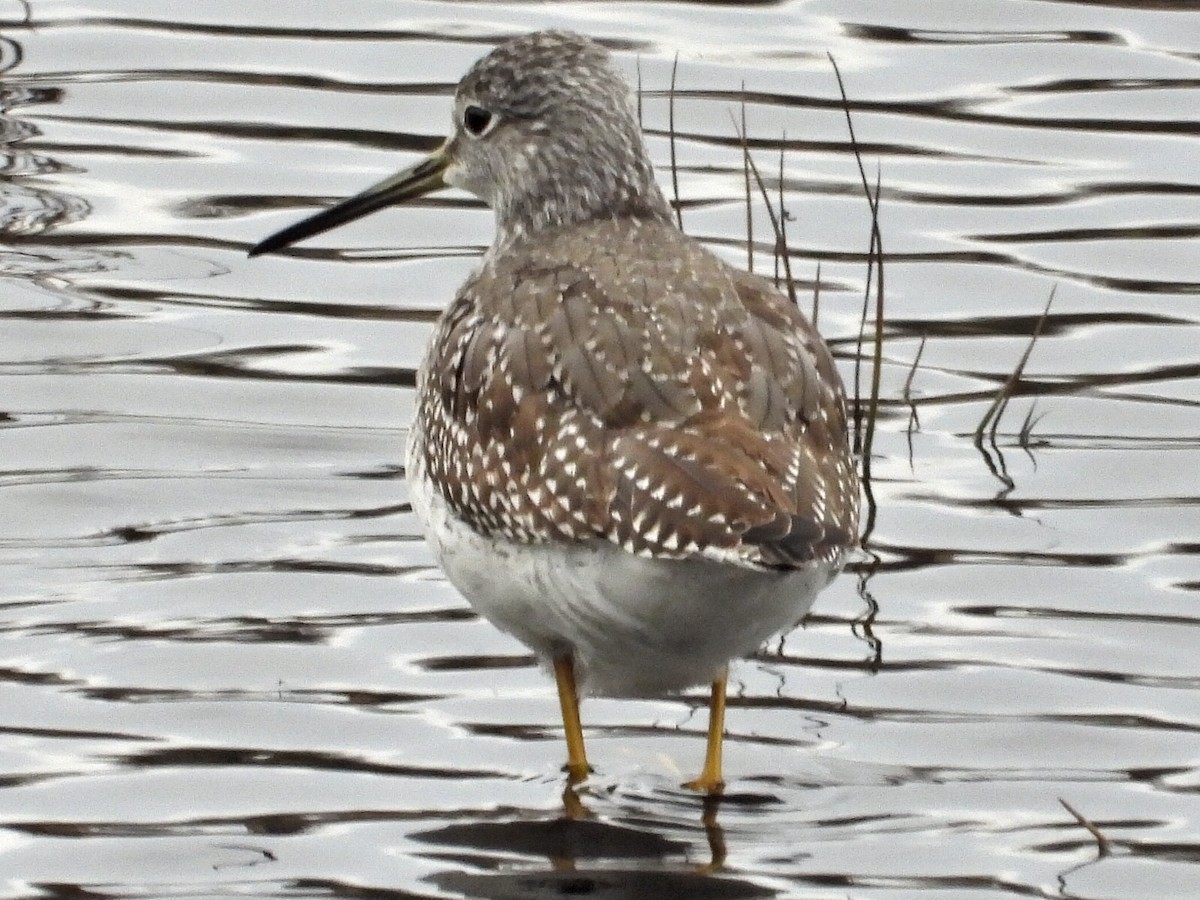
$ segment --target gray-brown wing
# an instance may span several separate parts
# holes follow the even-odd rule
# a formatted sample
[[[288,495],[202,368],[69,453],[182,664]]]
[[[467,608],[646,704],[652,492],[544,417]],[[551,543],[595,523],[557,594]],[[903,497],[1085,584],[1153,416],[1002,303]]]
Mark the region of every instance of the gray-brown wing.
[[[848,449],[841,386],[825,346],[801,315],[765,281],[732,269],[680,234],[677,245],[660,236],[658,257],[639,246],[624,254],[608,235],[596,234],[588,249],[547,247],[512,264],[487,266],[466,288],[442,321],[427,368],[419,412],[429,440],[428,468],[454,510],[479,531],[525,541],[607,539],[641,555],[706,556],[788,568],[830,555],[853,542],[857,526],[858,487]]]

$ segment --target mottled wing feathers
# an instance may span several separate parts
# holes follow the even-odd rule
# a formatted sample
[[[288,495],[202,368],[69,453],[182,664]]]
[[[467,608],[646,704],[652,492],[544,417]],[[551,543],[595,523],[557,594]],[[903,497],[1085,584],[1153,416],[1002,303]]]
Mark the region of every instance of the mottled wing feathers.
[[[516,254],[488,261],[442,318],[423,372],[417,425],[426,433],[426,468],[453,511],[480,532],[522,541],[608,539],[636,553],[677,557],[702,555],[755,565],[790,567],[834,556],[855,540],[859,490],[847,446],[842,392],[826,348],[802,316],[765,281],[731,268],[669,226],[649,222],[636,231],[597,222]]]

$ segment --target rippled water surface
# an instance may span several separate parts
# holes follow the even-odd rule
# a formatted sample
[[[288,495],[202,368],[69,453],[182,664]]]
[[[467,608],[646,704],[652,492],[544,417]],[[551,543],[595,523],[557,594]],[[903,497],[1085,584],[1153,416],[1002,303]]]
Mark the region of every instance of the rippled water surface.
[[[1200,13],[1193,2],[797,2],[759,5],[187,2],[0,2],[0,841],[0,898],[415,897],[1200,898]],[[880,181],[887,300],[881,408],[871,467],[877,510],[861,561],[822,596],[807,624],[735,669],[728,724],[726,801],[714,810],[677,786],[703,755],[703,697],[585,703],[595,774],[578,796],[589,815],[563,819],[560,726],[552,686],[525,650],[474,616],[436,568],[409,509],[401,467],[414,370],[433,318],[490,239],[491,214],[456,192],[375,216],[274,257],[246,259],[251,242],[413,160],[445,132],[454,81],[500,38],[555,24],[598,36],[642,85],[652,155],[668,172],[668,86],[677,53],[676,154],[685,228],[744,264],[746,232],[739,97],[760,169],[774,192],[782,159],[791,261],[807,306],[820,264],[820,325],[853,380],[870,220],[827,52],[842,68],[868,181]],[[993,437],[972,433],[1021,356],[1053,288],[1049,317]],[[756,266],[773,267],[768,215],[755,203]]]

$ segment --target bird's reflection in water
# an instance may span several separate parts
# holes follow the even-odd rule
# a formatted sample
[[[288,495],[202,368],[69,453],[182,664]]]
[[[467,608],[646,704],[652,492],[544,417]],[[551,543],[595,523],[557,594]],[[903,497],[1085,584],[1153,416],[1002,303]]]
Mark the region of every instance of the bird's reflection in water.
[[[563,815],[550,820],[520,820],[458,824],[413,835],[415,839],[439,846],[433,856],[465,867],[432,875],[429,880],[442,890],[490,900],[536,900],[574,896],[605,898],[654,898],[683,897],[705,900],[772,897],[777,893],[765,886],[722,873],[726,854],[725,836],[718,819],[722,797],[697,798],[699,820],[707,841],[709,860],[701,864],[687,861],[692,843],[644,828],[604,821],[589,811],[575,784],[568,783],[563,794]]]
[[[702,823],[704,828],[710,851],[710,861],[705,871],[710,873],[718,871],[724,866],[727,851],[724,832],[718,820],[717,816],[722,798],[718,795],[709,795],[704,798],[703,805]]]
[[[727,852],[724,832],[718,820],[718,813],[723,797],[718,794],[709,794],[701,798],[702,809],[701,822],[703,826],[710,851],[709,862],[701,867],[699,871],[710,874],[719,871],[724,865]],[[592,814],[587,808],[579,794],[578,788],[583,779],[569,775],[562,795],[564,819],[568,821],[580,821],[592,818]]]

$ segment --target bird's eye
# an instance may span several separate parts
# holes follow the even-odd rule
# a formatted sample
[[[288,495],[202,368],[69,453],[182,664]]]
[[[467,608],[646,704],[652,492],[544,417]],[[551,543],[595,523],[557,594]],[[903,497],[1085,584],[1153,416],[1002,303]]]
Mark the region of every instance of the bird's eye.
[[[466,131],[473,137],[483,137],[495,123],[495,115],[486,109],[475,105],[470,105],[465,108],[463,115],[463,124]]]

